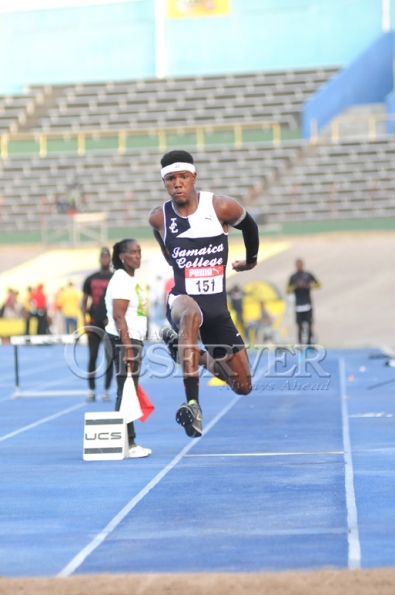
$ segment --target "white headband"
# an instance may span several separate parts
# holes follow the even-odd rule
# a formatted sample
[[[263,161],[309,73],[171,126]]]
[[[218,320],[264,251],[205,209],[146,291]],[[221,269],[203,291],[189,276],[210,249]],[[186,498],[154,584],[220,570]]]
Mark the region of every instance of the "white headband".
[[[188,171],[192,173],[193,173],[197,172],[193,164],[189,163],[180,162],[176,162],[161,169],[161,173],[162,179],[164,178],[166,174],[178,171]]]

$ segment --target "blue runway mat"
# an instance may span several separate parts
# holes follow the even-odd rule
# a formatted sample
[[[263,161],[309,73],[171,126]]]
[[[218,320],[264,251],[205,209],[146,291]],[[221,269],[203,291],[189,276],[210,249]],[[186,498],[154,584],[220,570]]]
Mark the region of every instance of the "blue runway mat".
[[[83,423],[85,411],[112,411],[116,391],[112,388],[113,403],[85,404],[82,397],[43,397],[11,399],[14,389],[13,350],[8,346],[0,347],[0,455],[1,477],[0,574],[4,576],[28,576],[140,572],[245,571],[394,566],[395,410],[395,382],[370,390],[371,385],[395,378],[395,370],[385,366],[378,349],[331,350],[321,362],[323,376],[296,355],[278,353],[276,362],[264,352],[254,373],[254,389],[249,396],[238,397],[225,387],[208,385],[209,376],[201,377],[201,396],[205,433],[200,440],[191,441],[174,421],[175,408],[184,400],[181,378],[166,374],[162,363],[147,365],[141,383],[157,408],[146,424],[136,423],[138,443],[153,449],[153,455],[147,459],[99,462],[82,461]],[[81,390],[87,384],[67,369],[62,346],[20,348],[21,390]],[[82,345],[77,356],[82,369],[86,366],[86,349]],[[251,363],[257,362],[255,353],[250,353]],[[303,378],[303,370],[312,374]]]

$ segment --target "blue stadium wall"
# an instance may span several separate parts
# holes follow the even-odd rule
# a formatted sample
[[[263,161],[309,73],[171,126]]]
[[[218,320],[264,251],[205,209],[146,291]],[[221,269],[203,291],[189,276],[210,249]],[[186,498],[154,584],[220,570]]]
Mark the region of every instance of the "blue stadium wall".
[[[394,86],[394,35],[392,31],[381,34],[377,40],[367,48],[353,61],[343,69],[339,71],[328,81],[323,85],[304,103],[302,117],[303,137],[307,139],[319,131],[334,117],[347,108],[353,105],[386,102],[388,114],[395,110],[395,101],[392,94]]]
[[[231,13],[226,16],[165,20],[166,54],[166,75],[177,76],[329,66],[345,66],[381,34],[381,0],[231,0]],[[154,0],[132,0],[127,3],[85,7],[0,14],[0,93],[17,92],[27,85],[65,83],[79,81],[121,80],[155,76],[155,25]],[[395,21],[395,0],[391,0],[391,12]]]

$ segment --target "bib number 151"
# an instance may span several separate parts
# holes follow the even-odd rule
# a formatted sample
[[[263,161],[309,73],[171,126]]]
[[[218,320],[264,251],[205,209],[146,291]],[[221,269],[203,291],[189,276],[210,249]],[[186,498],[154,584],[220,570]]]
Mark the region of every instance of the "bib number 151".
[[[190,295],[199,295],[219,293],[223,291],[224,267],[223,265],[219,265],[215,267],[189,268],[185,270],[185,278],[186,292]]]

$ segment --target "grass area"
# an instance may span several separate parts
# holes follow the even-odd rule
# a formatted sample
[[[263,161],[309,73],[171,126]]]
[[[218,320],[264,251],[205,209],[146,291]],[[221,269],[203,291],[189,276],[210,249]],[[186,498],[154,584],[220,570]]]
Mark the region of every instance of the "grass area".
[[[94,138],[90,137],[86,138],[85,145],[86,152],[100,150],[106,149],[104,150],[112,150],[118,148],[118,140],[117,136],[109,136],[104,138]]]
[[[187,134],[166,134],[166,143],[168,148],[183,146],[196,146],[196,135],[192,133]]]
[[[30,231],[28,232],[16,231],[14,232],[0,232],[0,244],[38,244],[43,242],[41,231]],[[147,227],[140,228],[125,227],[127,228],[117,228],[109,229],[107,236],[109,241],[117,241],[124,238],[132,237],[138,239],[149,239],[153,237],[151,228]],[[49,243],[53,246],[60,245],[68,245],[71,243],[69,234],[67,230],[58,240]],[[93,243],[91,238],[86,237],[81,239],[82,244],[86,243],[88,245]]]
[[[77,152],[78,148],[78,144],[77,139],[48,139],[47,144],[47,149],[48,153],[59,152]]]
[[[27,154],[35,153],[39,154],[39,142],[32,139],[33,140],[26,140],[10,141],[8,144],[8,153],[11,155],[18,154],[22,154],[29,153]]]
[[[159,148],[158,140],[156,135],[149,136],[145,135],[129,135],[126,139],[126,149],[153,148]]]
[[[224,144],[234,144],[236,140],[233,126],[229,125],[229,130],[205,130],[199,139],[195,132],[179,133],[169,133],[165,135],[165,143],[168,148],[181,145],[195,147],[203,141],[205,145]],[[85,152],[105,150],[117,150],[119,145],[118,134],[101,136],[99,130],[96,135],[85,135]],[[127,149],[160,148],[160,142],[159,135],[154,131],[150,134],[126,134],[124,141]],[[55,138],[47,137],[46,149],[48,154],[66,152],[77,152],[79,148],[77,138],[65,133],[64,138]],[[273,132],[271,128],[244,128],[241,123],[241,139],[243,143],[273,142]],[[28,140],[10,140],[8,144],[8,153],[12,155],[29,153],[38,154],[40,150],[40,144],[38,140],[32,139]],[[293,129],[281,128],[281,141],[302,139],[300,128]]]
[[[332,232],[347,231],[391,230],[395,230],[395,218],[368,218],[364,219],[344,220],[328,220],[320,221],[298,222],[289,222],[281,224],[282,230],[282,234],[287,235],[300,235]]]
[[[341,220],[311,221],[307,222],[287,222],[280,224],[273,224],[260,227],[260,235],[263,237],[270,237],[294,235],[304,235],[335,232],[350,231],[395,231],[395,218],[373,218],[371,219]],[[40,231],[16,232],[6,232],[0,232],[0,244],[33,244],[42,243],[42,236]],[[108,241],[117,241],[123,238],[131,237],[142,240],[152,238],[152,230],[148,227],[127,227],[123,228],[113,228],[108,230]],[[51,245],[62,245],[70,244],[70,240],[65,231],[65,236]],[[88,238],[82,239],[82,243],[92,244],[92,239]]]

